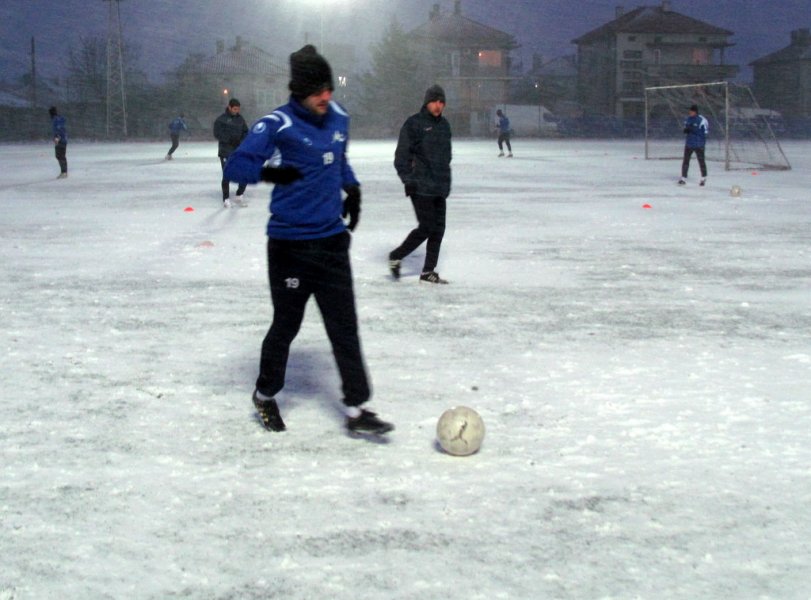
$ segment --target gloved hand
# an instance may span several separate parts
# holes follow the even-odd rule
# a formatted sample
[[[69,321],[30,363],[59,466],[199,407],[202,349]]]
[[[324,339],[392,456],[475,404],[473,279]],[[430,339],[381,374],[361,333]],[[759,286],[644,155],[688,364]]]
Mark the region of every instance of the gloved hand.
[[[691,128],[689,127],[685,127],[683,131],[685,134],[689,134],[691,132]]]
[[[291,166],[284,166],[276,167],[264,166],[261,171],[261,179],[266,182],[285,185],[289,184],[303,177],[299,170]]]
[[[411,196],[415,194],[416,194],[418,188],[417,184],[412,182],[409,182],[405,184],[405,195],[410,197]]]
[[[356,185],[346,185],[343,188],[347,195],[344,201],[343,206],[342,217],[345,218],[349,215],[349,222],[347,226],[350,231],[354,231],[359,221],[361,200],[361,194],[360,187]]]

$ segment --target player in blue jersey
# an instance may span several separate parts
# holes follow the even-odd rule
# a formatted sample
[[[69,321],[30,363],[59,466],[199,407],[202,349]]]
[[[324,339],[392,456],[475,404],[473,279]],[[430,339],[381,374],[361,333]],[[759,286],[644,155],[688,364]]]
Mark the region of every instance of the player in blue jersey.
[[[694,104],[689,109],[688,117],[685,121],[683,131],[686,137],[682,167],[681,173],[681,177],[678,183],[683,186],[686,182],[691,156],[695,153],[699,164],[701,175],[700,185],[704,186],[706,181],[707,173],[707,169],[705,159],[705,145],[709,127],[707,119],[698,113],[698,106]]]
[[[352,432],[382,434],[395,428],[361,406],[369,400],[371,393],[360,344],[349,254],[350,233],[359,222],[361,199],[360,185],[347,159],[349,116],[332,98],[334,85],[330,66],[312,45],[307,45],[290,56],[291,77],[289,102],[253,124],[247,137],[228,159],[224,174],[227,179],[242,184],[254,184],[263,181],[275,184],[271,194],[267,250],[269,280],[273,307],[273,320],[262,345],[260,368],[253,401],[265,429],[282,432],[285,428],[274,396],[283,388],[290,345],[298,333],[309,297],[314,296],[324,322],[341,378],[347,428]]]
[[[55,151],[55,156],[60,167],[60,173],[57,178],[62,179],[67,178],[68,174],[68,168],[66,156],[68,138],[66,128],[66,121],[64,116],[59,115],[56,106],[51,106],[48,111],[52,122],[52,133]]]

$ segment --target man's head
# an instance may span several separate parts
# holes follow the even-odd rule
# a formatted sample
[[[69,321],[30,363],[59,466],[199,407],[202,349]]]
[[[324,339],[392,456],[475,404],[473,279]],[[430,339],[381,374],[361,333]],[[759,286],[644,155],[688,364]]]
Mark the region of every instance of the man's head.
[[[326,114],[334,87],[331,67],[324,57],[319,54],[314,46],[308,44],[289,56],[290,63],[291,79],[289,83],[289,88],[294,98],[301,102],[310,110],[317,114]]]
[[[497,109],[496,114],[498,117],[502,117],[503,115],[503,113],[501,109]]]
[[[231,115],[235,115],[239,114],[241,109],[241,105],[238,99],[234,98],[229,100],[227,110]]]
[[[690,106],[689,111],[690,113],[694,115],[698,114],[698,106],[695,104],[694,104]]]
[[[446,102],[445,92],[440,86],[435,84],[427,89],[424,98],[423,105],[425,106],[429,113],[436,117],[440,116],[444,109]]]
[[[58,114],[57,109],[55,106],[51,106],[48,110],[50,117],[53,117],[57,115]]]

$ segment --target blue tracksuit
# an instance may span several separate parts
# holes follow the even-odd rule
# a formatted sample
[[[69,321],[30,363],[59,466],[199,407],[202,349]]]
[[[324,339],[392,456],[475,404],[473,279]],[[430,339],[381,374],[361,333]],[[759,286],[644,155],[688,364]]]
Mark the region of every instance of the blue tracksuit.
[[[510,120],[506,116],[502,116],[498,118],[498,126],[501,134],[510,134]]]
[[[684,123],[684,129],[687,136],[685,144],[687,148],[704,148],[706,144],[706,139],[708,132],[708,122],[706,118],[700,115],[688,116]]]
[[[331,101],[327,115],[315,116],[291,96],[288,103],[253,124],[249,134],[228,159],[224,173],[225,179],[242,184],[256,184],[260,179],[261,170],[265,162],[273,158],[273,164],[296,167],[304,177],[288,185],[277,185],[272,189],[270,207],[271,216],[266,230],[270,239],[303,240],[329,237],[346,231],[342,217],[342,188],[347,185],[359,185],[346,157],[350,116],[336,103]]]

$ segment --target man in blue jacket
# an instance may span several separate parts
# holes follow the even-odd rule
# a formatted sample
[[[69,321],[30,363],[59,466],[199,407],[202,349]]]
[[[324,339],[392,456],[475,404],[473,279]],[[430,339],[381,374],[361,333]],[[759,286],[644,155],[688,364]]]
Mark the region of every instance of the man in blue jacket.
[[[513,157],[511,146],[510,137],[511,127],[509,118],[503,113],[501,109],[498,109],[496,113],[497,119],[496,125],[498,133],[498,137],[497,142],[499,150],[498,157],[504,157],[503,145],[505,142],[508,150],[507,157]]]
[[[68,138],[66,130],[66,122],[65,117],[59,115],[56,106],[51,106],[48,111],[51,118],[53,139],[55,150],[55,156],[60,167],[60,173],[56,179],[63,179],[68,177],[68,168],[67,164],[66,153]]]
[[[689,109],[689,113],[684,125],[683,131],[686,136],[684,154],[681,173],[681,177],[678,183],[681,185],[685,185],[689,167],[691,156],[695,152],[699,164],[701,175],[700,185],[704,186],[706,181],[707,173],[707,169],[705,159],[705,148],[708,131],[708,123],[707,119],[699,114],[697,105],[693,104]]]
[[[181,113],[171,121],[168,126],[170,132],[170,136],[172,144],[166,156],[166,160],[172,160],[172,155],[179,145],[179,138],[181,131],[187,131],[188,129],[184,119],[183,113]]]
[[[274,312],[272,323],[262,345],[260,368],[253,401],[264,427],[272,432],[286,429],[274,397],[283,388],[290,345],[298,333],[309,297],[314,296],[321,313],[341,378],[347,429],[351,432],[382,434],[395,428],[361,406],[369,400],[371,393],[360,344],[349,254],[350,237],[342,217],[349,216],[348,230],[352,231],[358,224],[361,200],[360,186],[346,157],[350,118],[339,105],[331,101],[334,87],[331,67],[312,45],[307,45],[290,56],[291,77],[289,102],[254,123],[246,139],[230,156],[225,166],[225,177],[242,185],[265,181],[275,184],[271,194],[267,250],[269,281]],[[342,188],[347,195],[342,202]]]

